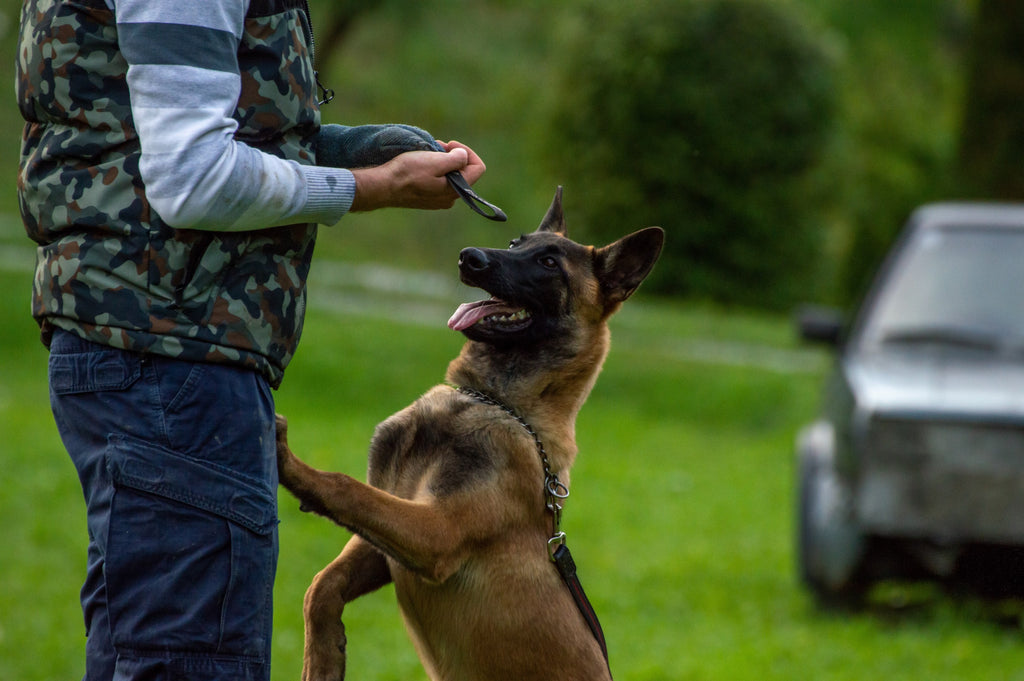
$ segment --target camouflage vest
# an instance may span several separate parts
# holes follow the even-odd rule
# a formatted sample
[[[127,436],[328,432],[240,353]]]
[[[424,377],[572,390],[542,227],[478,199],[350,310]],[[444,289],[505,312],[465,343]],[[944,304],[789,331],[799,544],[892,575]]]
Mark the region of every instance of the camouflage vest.
[[[173,230],[151,211],[139,172],[140,145],[134,127],[114,16],[102,0],[24,0],[22,29],[19,42],[17,92],[25,125],[18,185],[22,217],[28,235],[39,244],[32,305],[46,344],[55,326],[101,344],[189,360],[233,363],[260,371],[276,388],[299,340],[304,315],[306,282],[317,226],[306,224],[245,232]],[[234,116],[239,124],[236,138],[268,153],[306,164],[315,162],[312,142],[320,123],[310,51],[309,25],[303,0],[252,0],[238,54],[243,87]]]

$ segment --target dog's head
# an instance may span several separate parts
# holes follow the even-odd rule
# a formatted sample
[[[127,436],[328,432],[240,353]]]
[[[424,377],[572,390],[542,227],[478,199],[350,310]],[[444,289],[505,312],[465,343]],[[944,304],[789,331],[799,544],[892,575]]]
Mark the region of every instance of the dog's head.
[[[467,248],[460,253],[459,265],[461,280],[490,294],[490,299],[461,305],[449,321],[449,327],[464,334],[468,339],[499,346],[524,346],[561,336],[572,337],[582,322],[600,322],[608,318],[637,288],[651,270],[660,253],[664,239],[664,231],[656,226],[640,230],[602,248],[578,244],[567,237],[559,187],[544,219],[536,231],[513,240],[507,249]]]

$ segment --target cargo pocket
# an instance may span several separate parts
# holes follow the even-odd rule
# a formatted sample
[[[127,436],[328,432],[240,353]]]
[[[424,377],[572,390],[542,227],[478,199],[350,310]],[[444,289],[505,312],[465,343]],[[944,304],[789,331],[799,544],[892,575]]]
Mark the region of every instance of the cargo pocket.
[[[105,568],[113,642],[119,653],[155,651],[201,655],[240,656],[259,662],[269,657],[272,588],[277,555],[277,518],[275,493],[221,468],[142,440],[121,435],[110,437],[106,465],[115,487],[109,519]]]

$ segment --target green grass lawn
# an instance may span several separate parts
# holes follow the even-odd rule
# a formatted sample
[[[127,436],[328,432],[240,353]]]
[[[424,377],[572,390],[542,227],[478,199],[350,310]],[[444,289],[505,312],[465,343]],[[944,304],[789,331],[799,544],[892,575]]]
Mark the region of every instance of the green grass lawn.
[[[906,604],[898,593],[861,613],[829,614],[817,611],[794,578],[792,528],[793,487],[792,440],[799,425],[812,417],[826,358],[795,346],[787,320],[641,299],[631,302],[613,322],[613,350],[577,426],[581,450],[563,523],[585,586],[605,628],[616,678],[639,680],[900,680],[1024,679],[1024,649],[1018,617],[1002,618],[1002,606],[930,594]],[[4,353],[0,386],[0,432],[4,456],[0,512],[4,551],[0,566],[0,680],[78,679],[83,671],[84,634],[76,596],[84,569],[85,521],[77,478],[61,447],[46,404],[45,355],[27,311],[28,271],[0,270],[0,349]],[[466,292],[453,282],[449,296],[381,295],[337,283],[332,263],[321,263],[316,270],[304,343],[278,395],[278,410],[290,416],[292,447],[314,465],[364,476],[366,444],[375,424],[437,382],[460,345],[460,337],[444,328],[447,313]],[[281,494],[281,555],[276,593],[274,680],[298,679],[302,652],[301,597],[311,577],[338,552],[349,535],[321,518],[300,514],[293,498]],[[347,610],[351,679],[425,679],[402,627],[390,588],[353,603]]]

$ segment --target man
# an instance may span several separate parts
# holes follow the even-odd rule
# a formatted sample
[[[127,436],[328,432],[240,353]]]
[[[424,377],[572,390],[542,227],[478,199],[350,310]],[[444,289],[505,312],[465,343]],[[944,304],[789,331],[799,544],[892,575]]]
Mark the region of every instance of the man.
[[[22,8],[17,91],[25,125],[18,191],[26,230],[39,246],[32,307],[50,351],[51,401],[57,425],[80,477],[87,505],[90,544],[82,601],[87,633],[86,679],[269,679],[272,587],[277,555],[274,409],[271,389],[278,387],[301,334],[306,279],[318,223],[332,226],[347,212],[385,207],[448,208],[456,199],[444,176],[457,169],[472,184],[485,168],[469,147],[453,142],[436,151],[403,152],[384,164],[351,170],[316,164],[321,132],[309,17],[304,0],[25,0]],[[376,154],[345,156],[345,136],[361,130],[338,127],[328,146],[334,160],[358,161]]]

